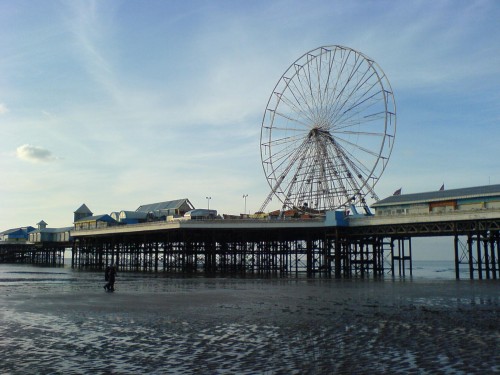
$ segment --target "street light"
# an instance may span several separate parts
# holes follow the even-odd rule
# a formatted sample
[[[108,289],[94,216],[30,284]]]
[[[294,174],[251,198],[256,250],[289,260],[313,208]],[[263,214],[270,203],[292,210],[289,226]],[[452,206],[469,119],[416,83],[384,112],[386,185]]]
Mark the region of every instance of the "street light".
[[[206,197],[208,204],[208,211],[210,211],[210,200],[213,198],[209,197]],[[208,212],[208,215],[210,215],[210,212]]]
[[[243,196],[245,204],[244,202],[244,213],[246,216],[247,211],[246,210],[246,205],[248,194],[244,194]]]

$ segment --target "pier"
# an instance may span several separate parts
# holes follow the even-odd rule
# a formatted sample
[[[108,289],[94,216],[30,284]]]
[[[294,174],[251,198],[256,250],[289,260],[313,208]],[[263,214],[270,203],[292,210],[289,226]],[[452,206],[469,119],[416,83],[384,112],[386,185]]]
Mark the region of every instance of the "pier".
[[[346,215],[341,211],[328,212],[326,216],[313,219],[238,219],[226,220],[209,218],[202,220],[169,220],[110,226],[69,230],[60,233],[60,240],[43,241],[32,232],[28,242],[1,242],[0,247],[0,263],[26,263],[44,265],[63,265],[65,252],[71,252],[71,266],[78,269],[101,270],[108,264],[115,263],[121,271],[155,272],[216,275],[246,275],[292,277],[301,275],[338,278],[395,276],[400,277],[412,276],[413,258],[412,240],[421,237],[448,237],[455,262],[456,279],[500,279],[500,209],[471,210],[385,216],[375,215]]]
[[[454,252],[456,278],[485,279],[500,279],[500,210],[484,210],[476,212],[460,212],[388,217],[368,216],[350,217],[345,221],[337,219],[343,215],[339,210],[323,219],[253,220],[201,220],[158,222],[75,231],[70,232],[73,238],[72,267],[84,269],[103,269],[106,264],[116,263],[120,270],[159,272],[256,275],[292,276],[301,274],[340,278],[351,277],[412,276],[412,238],[446,236],[450,238],[450,249]]]
[[[274,214],[234,217],[217,215],[215,210],[194,209],[187,198],[139,206],[137,210],[95,216],[85,204],[75,211],[73,227],[47,228],[45,222],[40,221],[38,230],[28,227],[5,231],[0,242],[0,262],[44,264],[56,265],[64,263],[64,253],[71,252],[71,266],[78,269],[101,270],[113,263],[122,271],[177,273],[188,274],[293,277],[299,276],[339,278],[364,277],[411,277],[413,272],[413,239],[425,237],[445,237],[449,239],[449,255],[454,255],[456,279],[500,279],[500,185],[477,187],[388,197],[373,204],[377,214],[372,214],[368,209],[361,215],[354,205],[350,210],[331,210],[316,216],[285,212]]]
[[[27,242],[17,243],[12,242],[10,243],[0,243],[0,263],[21,263],[41,265],[48,265],[59,266],[64,264],[64,254],[66,249],[71,249],[72,244],[68,242],[64,243],[60,242],[54,243],[25,243]]]

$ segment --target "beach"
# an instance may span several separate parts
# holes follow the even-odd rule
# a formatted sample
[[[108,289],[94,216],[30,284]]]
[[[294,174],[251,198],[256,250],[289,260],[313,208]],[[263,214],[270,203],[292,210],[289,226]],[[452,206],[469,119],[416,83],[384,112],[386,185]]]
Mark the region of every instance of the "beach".
[[[230,278],[182,277],[148,274],[118,273],[115,293],[105,293],[102,273],[53,268],[11,267],[0,265],[0,337],[1,373],[6,374],[257,374],[479,374],[500,373],[500,285],[498,280],[469,281],[385,278],[381,280],[367,279],[340,280],[315,278]]]

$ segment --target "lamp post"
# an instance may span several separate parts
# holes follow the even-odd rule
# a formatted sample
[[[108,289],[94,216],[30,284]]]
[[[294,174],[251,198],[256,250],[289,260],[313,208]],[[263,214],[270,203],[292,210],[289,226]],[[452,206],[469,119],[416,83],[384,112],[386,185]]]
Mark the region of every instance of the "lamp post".
[[[244,213],[246,216],[247,211],[246,210],[246,205],[248,194],[244,194],[243,196],[244,200]]]
[[[209,197],[206,197],[208,205],[208,211],[210,211],[210,200],[213,198]],[[210,212],[207,213],[210,215]]]

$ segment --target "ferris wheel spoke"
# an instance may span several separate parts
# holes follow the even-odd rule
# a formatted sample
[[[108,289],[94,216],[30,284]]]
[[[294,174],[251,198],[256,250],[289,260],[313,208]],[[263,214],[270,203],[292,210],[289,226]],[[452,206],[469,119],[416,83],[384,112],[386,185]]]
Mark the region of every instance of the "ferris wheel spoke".
[[[323,161],[320,169],[321,175],[320,173],[321,191],[325,197],[329,204],[334,204],[332,199],[331,194],[332,189],[338,188],[342,189],[344,196],[346,191],[341,181],[335,180],[338,175],[337,168],[333,161],[337,159],[330,157],[327,147],[322,153]],[[330,186],[334,184],[330,184],[329,181],[337,181],[338,187]]]
[[[335,108],[335,111],[332,111],[332,115],[331,120],[333,124],[337,124],[342,122],[346,117],[348,118],[352,116],[359,116],[360,113],[364,113],[368,111],[372,107],[380,104],[380,99],[378,98],[376,93],[365,99],[367,100],[362,99],[370,89],[367,91],[360,94],[353,94],[349,97],[345,98],[344,102],[340,105]]]
[[[328,104],[328,88],[329,86],[332,69],[333,64],[333,60],[332,59],[327,57],[328,61],[327,65],[328,67],[327,72],[327,76],[323,86],[323,90],[322,91],[320,87],[318,88],[321,98],[321,107],[324,108],[326,104],[327,106]],[[324,52],[327,53],[329,52]],[[319,78],[318,81],[320,80]]]
[[[300,93],[300,97],[303,99],[306,104],[308,109],[312,116],[312,120],[318,117],[318,111],[320,107],[317,102],[321,102],[321,98],[316,98],[314,92],[313,88],[314,84],[311,74],[311,67],[312,63],[310,63],[306,65],[306,69],[302,65],[301,69],[297,69],[296,77],[300,85],[294,84],[295,89]],[[309,62],[314,61],[317,65],[317,58],[314,59]]]
[[[372,88],[369,88],[368,90],[354,100],[352,105],[345,109],[344,110],[344,106],[350,98],[346,99],[345,103],[342,105],[336,113],[337,115],[336,121],[340,122],[343,117],[347,114],[352,113],[353,109],[358,109],[358,112],[362,112],[375,105],[381,102],[382,99],[376,97],[382,93],[378,91],[365,98],[366,95]],[[360,99],[364,98],[363,100]]]
[[[288,98],[285,94],[282,94],[280,98],[281,98],[281,101],[285,103],[291,110],[291,111],[299,116],[299,118],[304,118],[308,120],[310,122],[312,122],[312,118],[310,117],[308,112],[303,110],[301,107],[295,105],[292,100]],[[291,121],[296,121],[307,127],[309,126],[303,122],[297,119]],[[289,115],[284,115],[282,116],[288,118],[286,119],[291,119]]]
[[[305,127],[309,126],[308,125],[301,121],[291,117],[288,115],[284,113],[279,112],[275,112],[275,116],[278,116],[285,119],[290,121],[296,124],[299,124]]]
[[[370,170],[367,169],[361,161],[345,150],[342,150],[342,157],[349,171],[351,176],[358,179],[364,183],[364,182],[370,174]]]
[[[344,166],[345,170],[342,181],[342,189],[345,196],[350,199],[360,190],[363,185],[363,183],[360,184],[356,178],[357,174],[351,170],[347,164]]]
[[[341,84],[342,82],[341,78],[344,71],[344,69],[347,65],[347,63],[351,53],[351,52],[349,49],[346,56],[342,56],[342,52],[341,55],[341,60],[342,58],[340,70],[338,70],[337,74],[337,78],[334,92],[336,92],[339,81]]]
[[[307,133],[305,132],[296,130],[288,129],[289,130],[284,130],[278,131],[273,135],[273,139],[269,142],[273,144],[274,144],[278,142],[279,143],[283,141],[292,142],[302,141],[303,139],[307,138]]]
[[[307,100],[303,95],[296,95],[296,91],[298,91],[298,88],[294,81],[287,79],[287,83],[286,88],[288,89],[283,91],[289,92],[293,97],[293,100],[284,93],[283,94],[290,102],[290,104],[297,108],[299,113],[303,114],[309,121],[314,122],[310,115],[312,114],[311,109]],[[297,104],[297,106],[293,105],[294,100]],[[290,84],[293,84],[294,87],[291,87]]]
[[[329,153],[331,157],[335,158],[342,167],[342,169],[346,175],[354,175],[359,178],[363,180],[363,175],[365,176],[364,180],[366,180],[371,173],[370,169],[363,163],[357,158],[346,150],[338,143],[334,143],[330,149]],[[347,167],[350,166],[350,168]]]
[[[345,80],[342,81],[342,86],[340,90],[337,95],[335,95],[332,99],[336,102],[334,103],[339,103],[339,99],[344,96],[344,92],[346,92],[346,90],[351,82],[354,75],[356,74],[363,62],[356,54],[354,63],[351,70]],[[335,112],[339,111],[337,109],[338,105],[336,105],[335,108]],[[345,64],[347,64],[347,60],[346,58]],[[350,51],[348,56],[349,57],[350,55]],[[358,60],[360,60],[359,62],[358,64]]]
[[[373,88],[373,86],[369,87],[366,91],[360,92],[361,85],[358,83],[355,87],[350,90],[345,97],[343,96],[341,102],[340,97],[335,98],[337,102],[332,112],[335,122],[344,115],[344,113],[356,107],[358,102]],[[349,107],[343,111],[344,108],[349,102],[354,103]],[[372,74],[366,79],[369,79],[374,75]],[[368,72],[366,71],[364,75]]]
[[[338,149],[339,154],[344,158],[356,173],[356,174],[360,179],[359,174],[366,176],[366,180],[374,172],[369,168],[354,155],[339,144],[337,142]]]
[[[377,149],[377,152],[364,147],[350,141],[346,139],[338,138],[337,137],[338,142],[340,140],[344,143],[349,145],[356,149],[361,151],[365,153],[373,156],[378,158],[379,157],[379,153]]]
[[[273,140],[271,144],[270,142],[270,147],[275,148],[283,149],[290,148],[289,146],[292,145],[292,146],[303,139],[303,137],[283,137],[285,138],[281,138]]]
[[[313,90],[313,87],[311,75],[311,65],[318,60],[315,58],[309,59],[309,57],[313,55],[308,54],[308,60],[306,65],[301,67],[301,69],[297,71],[297,78],[301,85],[302,90],[304,93],[303,97],[307,98],[308,106],[310,109],[312,116],[316,118],[316,113],[318,106],[317,106]]]
[[[269,158],[275,165],[275,170],[281,170],[283,165],[287,162],[290,163],[283,169],[287,171],[292,167],[294,162],[299,158],[305,148],[306,140],[302,144],[298,145],[296,149],[288,148],[281,148],[280,150],[276,151],[273,158]]]
[[[317,90],[317,94],[319,105],[319,110],[322,111],[323,109],[323,101],[321,84],[322,82],[321,72],[323,71],[322,67],[323,63],[323,53],[321,52],[317,59],[316,68],[316,74]]]
[[[308,95],[313,111],[313,115],[316,110],[317,106],[315,102],[315,99],[314,94],[312,88],[311,73],[310,68],[311,70],[311,62],[316,60],[312,59],[308,61],[308,63],[304,66],[306,67],[302,67],[301,72],[303,72],[303,79],[301,79],[300,71],[297,76],[299,81],[301,84],[305,84],[306,90],[308,93],[307,97]],[[309,54],[308,57],[310,56]]]
[[[292,168],[297,161],[298,160],[300,160],[300,156],[304,151],[305,147],[304,149],[305,142],[304,144],[300,146],[298,150],[297,149],[292,158],[288,158],[282,161],[282,162],[275,170],[275,172],[280,171],[277,177],[275,173],[274,175],[274,179],[276,182],[275,186],[273,187],[273,191],[276,189],[281,188],[281,185]],[[289,161],[285,168],[281,169],[280,167],[282,164],[283,166],[285,161]]]
[[[354,117],[357,115],[355,114],[346,118],[333,129],[331,133],[342,133],[345,129],[349,129],[354,127],[358,128],[365,127],[372,128],[371,124],[380,120],[385,120],[385,116],[379,113],[373,114],[362,117]],[[386,128],[384,123],[384,133]],[[363,131],[356,131],[361,133]],[[357,132],[353,131],[355,133]]]
[[[270,146],[269,149],[274,151],[268,156],[269,157],[263,158],[263,162],[268,163],[273,166],[273,169],[277,169],[278,164],[279,165],[280,160],[286,160],[297,150],[295,150],[291,148],[275,148]]]
[[[285,138],[281,138],[275,139],[271,141],[270,146],[274,151],[275,149],[275,153],[279,153],[283,151],[289,152],[293,152],[297,145],[301,143],[302,140],[303,142],[304,137],[287,137]]]
[[[333,148],[332,155],[334,157],[329,160],[335,160],[336,164],[333,167],[333,171],[336,171],[336,177],[335,181],[337,182],[337,190],[341,192],[342,196],[350,199],[352,187],[350,189],[348,185],[352,185],[351,178],[352,180],[352,174],[349,170],[345,161],[344,155],[341,149],[337,147],[335,143],[332,144]]]
[[[321,61],[320,56],[314,58],[314,63],[316,68],[317,74],[311,73],[311,68],[313,64],[307,64],[307,75],[305,75],[312,103],[315,110],[315,117],[318,118],[319,111],[321,111],[321,105],[318,103],[321,103],[320,86],[321,81],[320,80],[320,69],[318,66],[318,59],[321,65]],[[317,92],[315,92],[316,87],[315,82],[317,83]],[[317,80],[314,79],[314,76],[317,76]]]
[[[305,134],[304,136],[308,135],[307,134],[307,131],[304,129],[300,128],[286,127],[274,126],[273,125],[272,130],[280,133],[283,132],[299,132]],[[264,126],[265,129],[271,129],[271,127],[269,126]]]
[[[329,204],[335,204],[335,199],[332,198],[331,193],[333,191],[341,192],[342,196],[349,196],[349,191],[344,182],[347,173],[345,164],[341,153],[337,151],[332,153],[330,148],[328,146],[329,142],[324,138],[323,141],[318,143],[318,154],[322,161],[318,178],[318,189],[317,193],[318,197],[323,196],[325,197],[325,201]],[[331,185],[328,181],[332,181]]]
[[[311,121],[309,122],[313,123],[315,118],[316,118],[316,111],[314,105],[314,103],[311,103],[311,99],[306,95],[306,92],[309,91],[308,87],[304,88],[304,83],[302,79],[301,80],[300,75],[297,75],[297,79],[300,85],[297,85],[294,81],[293,84],[295,88],[299,94],[298,97],[299,100],[299,97],[303,104],[307,109],[307,115],[306,117]]]
[[[287,185],[284,189],[287,193],[286,195],[288,199],[293,199],[298,205],[298,198],[300,197],[303,186],[304,180],[301,173],[302,171],[303,165],[306,159],[307,158],[303,157],[299,159],[300,161],[299,166],[295,169],[295,173],[291,177]]]
[[[336,48],[333,52],[333,57],[332,55],[332,51],[325,52],[325,54],[328,53],[328,66],[326,82],[325,83],[323,92],[322,97],[327,106],[329,106],[330,102],[330,89],[329,91],[330,83],[330,78],[332,77],[332,73],[334,69],[335,57],[337,52]]]
[[[304,110],[301,105],[300,101],[294,96],[293,91],[287,90],[286,86],[283,92],[275,92],[276,97],[278,98],[278,102],[277,106],[279,106],[279,103],[282,102],[286,104],[290,109],[290,110],[298,115],[303,116],[305,115],[307,118],[307,111]],[[287,96],[287,92],[291,93],[293,97],[293,99],[292,99]]]
[[[348,115],[345,114],[341,117],[333,119],[334,118],[330,119],[331,123],[335,124],[335,127],[330,130],[338,130],[353,126],[358,126],[385,118],[387,113],[383,112],[380,112],[379,108],[376,108],[376,106],[380,106],[380,101],[372,101],[374,102],[367,103],[363,108],[359,108],[355,111],[348,112]]]
[[[353,188],[353,190],[359,191],[364,187],[367,185],[369,175],[362,173],[353,162],[352,159],[346,158],[346,162],[350,170],[350,174],[351,178],[349,179],[350,183],[350,184]]]
[[[298,94],[297,97],[297,103],[303,103],[307,110],[307,112],[313,115],[314,111],[308,98],[305,94],[304,90],[305,91],[302,80],[300,78],[300,73],[302,72],[303,66],[294,63],[295,73],[293,77],[297,79],[291,79],[289,83],[289,87],[293,92]],[[297,85],[297,80],[298,82],[301,85]]]
[[[348,113],[349,113],[355,109],[360,109],[360,111],[365,109],[364,105],[367,104],[366,108],[370,108],[374,104],[378,103],[382,99],[376,99],[380,92],[381,91],[377,91],[368,96],[365,96],[372,90],[373,86],[370,87],[364,92],[360,95],[356,95],[354,98],[354,91],[350,96],[345,99],[344,103],[340,106],[336,112],[339,120]]]
[[[354,131],[350,131],[346,130],[337,131],[336,129],[335,134],[336,135],[340,134],[347,135],[358,135],[356,136],[362,135],[378,137],[383,137],[387,134],[378,132]]]
[[[297,150],[288,150],[285,148],[275,151],[272,155],[265,159],[263,160],[266,162],[272,164],[274,170],[279,170],[282,164],[285,162],[290,160],[291,156],[293,156],[296,151]]]
[[[358,79],[356,84],[355,82],[354,87],[350,88],[350,92],[348,94],[347,99],[351,98],[354,94],[358,93],[361,89],[376,73],[372,70],[372,66],[370,64]],[[361,61],[359,65],[357,66],[356,71],[352,74],[357,73],[363,62]],[[346,81],[346,86],[352,81],[353,77],[352,76]],[[371,74],[367,76],[367,75],[370,71],[372,73]],[[343,102],[342,105],[344,105],[346,101]],[[375,84],[378,82],[376,81],[373,83]],[[367,90],[368,92],[371,88]],[[360,96],[363,97],[364,94]]]

